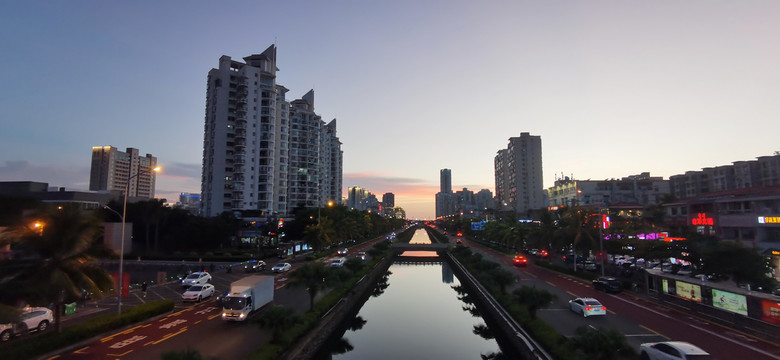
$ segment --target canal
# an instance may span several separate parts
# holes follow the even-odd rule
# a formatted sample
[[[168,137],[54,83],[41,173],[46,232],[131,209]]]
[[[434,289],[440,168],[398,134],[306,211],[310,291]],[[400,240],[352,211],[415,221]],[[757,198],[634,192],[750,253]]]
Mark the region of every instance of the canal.
[[[403,256],[391,265],[388,276],[380,282],[374,295],[367,300],[354,318],[347,322],[341,338],[330,342],[330,348],[324,349],[317,359],[478,359],[495,356],[501,352],[498,343],[491,338],[489,329],[472,304],[467,302],[465,294],[459,293],[460,283],[446,262],[438,261],[406,260]],[[410,243],[430,243],[426,231],[421,229],[416,231]],[[405,255],[416,257],[436,255],[425,252],[413,252]]]

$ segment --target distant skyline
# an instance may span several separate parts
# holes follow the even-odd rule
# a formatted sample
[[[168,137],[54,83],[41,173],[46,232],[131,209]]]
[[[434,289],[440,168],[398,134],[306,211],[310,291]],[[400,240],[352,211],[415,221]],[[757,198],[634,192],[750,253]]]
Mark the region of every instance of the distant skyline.
[[[278,45],[278,82],[289,89],[288,98],[296,100],[312,88],[316,94],[315,111],[328,121],[336,117],[344,156],[344,187],[360,186],[378,195],[391,191],[410,218],[433,218],[441,168],[452,169],[452,189],[494,190],[493,157],[522,131],[541,137],[545,188],[562,175],[583,179],[619,178],[644,172],[664,177],[774,154],[779,148],[780,81],[779,2],[772,0],[723,1],[713,0],[632,2],[612,1],[448,1],[208,2],[204,1],[114,2],[76,0],[65,2],[18,2],[6,4],[0,16],[0,78],[0,181],[37,181],[74,190],[87,190],[92,146],[133,147],[156,156],[163,169],[157,180],[157,195],[175,203],[180,192],[200,193],[206,75],[223,54],[237,59],[261,52],[271,44]]]

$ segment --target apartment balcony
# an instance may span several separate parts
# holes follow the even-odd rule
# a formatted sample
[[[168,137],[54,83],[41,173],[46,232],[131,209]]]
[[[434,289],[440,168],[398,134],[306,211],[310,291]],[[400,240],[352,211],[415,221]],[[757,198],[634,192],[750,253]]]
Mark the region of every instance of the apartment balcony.
[[[237,149],[245,149],[246,145],[246,141],[243,139],[238,139],[234,144],[233,146]]]
[[[247,99],[246,97],[243,97],[239,98],[235,101],[239,104],[245,104],[247,103]]]
[[[246,163],[246,160],[244,156],[238,156],[240,157],[235,157],[233,160],[234,164],[242,165]]]
[[[249,94],[247,88],[245,87],[242,88],[244,89],[238,90],[237,94],[241,96],[245,97]]]
[[[244,130],[244,132],[247,128],[246,122],[247,124],[246,118],[239,122],[239,120],[240,119],[236,118],[236,122],[235,127],[236,130]]]

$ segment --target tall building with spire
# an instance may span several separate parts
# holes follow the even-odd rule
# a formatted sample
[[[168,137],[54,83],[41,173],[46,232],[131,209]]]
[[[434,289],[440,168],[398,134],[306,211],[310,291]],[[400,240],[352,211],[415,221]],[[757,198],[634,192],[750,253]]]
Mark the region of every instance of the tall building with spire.
[[[219,57],[219,67],[208,72],[203,154],[201,197],[201,215],[216,216],[225,211],[249,212],[253,214],[287,216],[294,207],[316,207],[341,199],[342,159],[341,143],[336,135],[336,119],[327,124],[314,111],[314,91],[309,91],[302,98],[291,102],[286,99],[287,88],[276,83],[276,46],[272,45],[261,53],[245,57],[243,62],[233,60],[228,56]]]

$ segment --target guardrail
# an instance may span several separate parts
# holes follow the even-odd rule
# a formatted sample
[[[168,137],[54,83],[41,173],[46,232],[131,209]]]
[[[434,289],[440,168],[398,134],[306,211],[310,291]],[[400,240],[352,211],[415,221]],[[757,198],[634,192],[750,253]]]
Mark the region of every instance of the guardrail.
[[[484,301],[485,305],[489,307],[490,312],[495,315],[510,329],[512,333],[506,335],[513,335],[525,348],[523,352],[527,355],[531,355],[533,359],[544,360],[550,360],[554,359],[551,355],[547,353],[493,297],[467,270],[449,251],[446,255],[452,266],[458,269],[464,278],[464,280],[469,282],[471,288],[478,292],[478,296]]]

